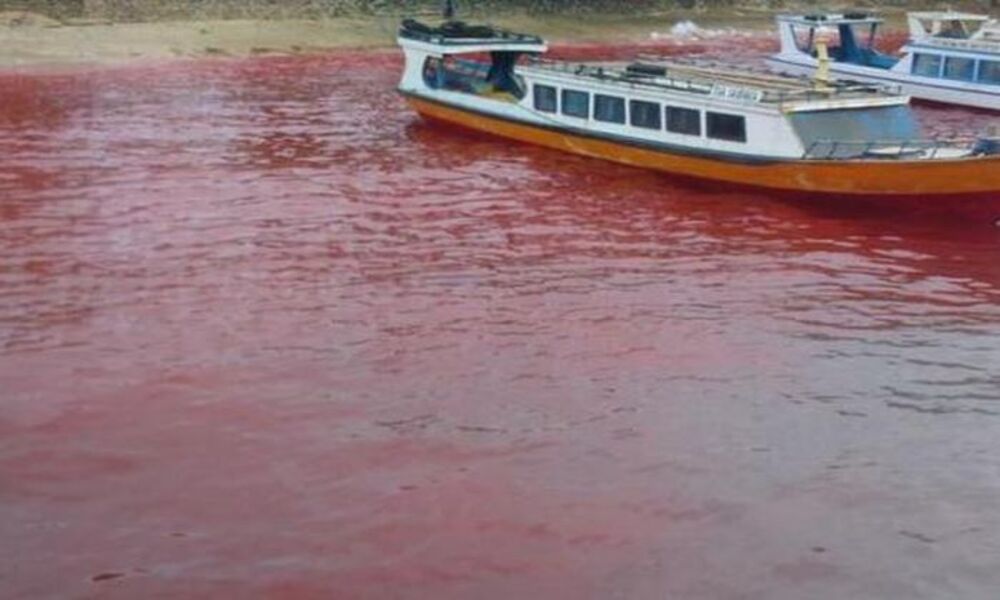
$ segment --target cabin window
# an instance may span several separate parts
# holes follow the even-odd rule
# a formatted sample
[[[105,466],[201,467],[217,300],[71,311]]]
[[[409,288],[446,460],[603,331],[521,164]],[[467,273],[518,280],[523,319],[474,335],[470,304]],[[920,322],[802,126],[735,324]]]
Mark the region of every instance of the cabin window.
[[[630,100],[629,111],[631,125],[637,127],[657,130],[662,129],[661,109],[659,104],[651,102],[636,100]]]
[[[980,82],[989,84],[1000,85],[1000,61],[988,61],[984,60],[980,62],[980,66],[978,79]]]
[[[539,111],[553,113],[557,111],[557,100],[556,89],[550,86],[534,84],[533,87],[533,94],[534,108]]]
[[[489,80],[490,65],[480,60],[460,59],[450,55],[443,57],[428,57],[423,66],[422,76],[426,85],[433,89],[441,89],[472,94],[482,94],[497,89],[496,83]]]
[[[516,53],[496,52],[489,63],[485,59],[474,55],[468,59],[458,58],[452,54],[441,57],[429,56],[423,64],[422,75],[425,84],[432,89],[441,89],[479,95],[502,92],[519,99],[524,97],[525,91],[523,80],[513,73],[513,58]]]
[[[739,142],[746,142],[746,125],[744,116],[707,112],[706,127],[708,137],[721,140]]]
[[[608,96],[599,94],[595,94],[594,99],[594,119],[598,121],[623,124],[625,123],[625,101],[623,97]]]
[[[974,79],[975,71],[975,60],[971,58],[957,57],[952,56],[945,59],[944,77],[948,79],[971,81]]]
[[[701,114],[699,110],[679,107],[666,106],[666,127],[669,132],[697,136],[701,136]]]
[[[589,115],[589,106],[590,102],[589,93],[576,90],[567,89],[563,89],[561,101],[562,113],[565,115],[582,118],[587,118]]]
[[[444,69],[442,59],[437,57],[428,57],[425,61],[422,74],[425,84],[430,88],[437,89],[443,86],[444,78]]]
[[[940,77],[942,58],[940,55],[916,53],[913,57],[912,69],[911,70],[912,74],[928,77]]]

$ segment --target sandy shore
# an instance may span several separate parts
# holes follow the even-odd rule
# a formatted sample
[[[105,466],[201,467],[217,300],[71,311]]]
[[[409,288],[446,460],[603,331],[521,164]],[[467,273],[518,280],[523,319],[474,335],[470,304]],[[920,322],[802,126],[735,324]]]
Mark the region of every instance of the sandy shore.
[[[240,20],[156,22],[152,23],[62,23],[36,15],[0,12],[0,69],[36,68],[132,62],[138,60],[209,56],[245,56],[255,54],[284,54],[320,52],[338,48],[374,48],[392,46],[399,17],[342,18],[317,20]],[[769,30],[773,25],[773,13],[766,11],[740,10],[678,11],[655,14],[539,17],[518,15],[489,19],[492,23],[513,29],[537,33],[554,42],[637,42],[668,34],[674,24],[689,20],[706,29]]]
[[[263,20],[191,21],[144,23],[81,23],[63,24],[42,18],[20,18],[15,14],[6,12],[6,18],[0,18],[0,69],[130,62],[135,60],[206,56],[244,56],[254,54],[319,52],[336,48],[371,48],[392,46],[399,17],[386,17],[267,21]],[[629,16],[548,17],[512,16],[489,21],[513,29],[535,32],[555,42],[637,41],[668,33],[675,23],[690,19],[705,27],[731,27],[763,29],[771,25],[772,15],[764,13],[701,14],[691,11],[673,13]]]
[[[76,25],[53,27],[23,26],[0,28],[0,68],[13,68],[29,66],[118,63],[143,59],[157,59],[211,55],[246,55],[256,53],[285,53],[314,51],[337,47],[364,47],[382,45],[390,34],[388,29],[382,32],[379,23],[343,19],[324,21],[291,20],[274,22],[242,20]]]

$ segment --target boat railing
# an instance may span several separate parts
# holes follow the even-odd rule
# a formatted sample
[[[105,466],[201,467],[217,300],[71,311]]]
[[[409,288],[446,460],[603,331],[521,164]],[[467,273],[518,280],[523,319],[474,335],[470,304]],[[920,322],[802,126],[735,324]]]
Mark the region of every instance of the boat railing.
[[[803,155],[803,159],[823,160],[830,159],[864,158],[899,159],[908,158],[929,159],[960,156],[966,153],[972,153],[978,140],[973,138],[950,138],[944,139],[901,140],[877,140],[873,141],[853,140],[821,139],[813,141],[807,148]]]
[[[742,74],[711,73],[716,66],[696,66],[682,63],[678,66],[667,66],[657,75],[632,72],[618,65],[608,65],[569,62],[532,56],[527,58],[527,65],[534,68],[603,81],[610,81],[654,88],[689,92],[718,97],[731,101],[747,104],[781,104],[795,102],[825,100],[834,97],[842,98],[854,94],[868,96],[878,92],[894,94],[902,94],[898,86],[889,87],[857,82],[833,82],[831,91],[817,89],[804,80],[792,80],[765,75],[757,75],[751,72]]]
[[[934,36],[925,36],[914,40],[915,44],[926,46],[988,52],[996,52],[1000,51],[1000,41],[989,39],[966,39],[946,38]]]
[[[744,104],[779,104],[820,101],[832,98],[867,97],[878,94],[901,96],[904,90],[898,85],[878,84],[849,80],[834,81],[825,89],[818,89],[810,79],[782,77],[749,69],[732,72],[733,66],[713,61],[693,61],[640,53],[638,66],[660,69],[660,73],[637,71],[619,64],[607,65],[569,62],[530,56],[528,64],[538,68],[601,80],[609,80],[655,88],[685,91],[718,97]]]
[[[798,100],[822,100],[830,97],[833,93],[842,97],[849,94],[869,94],[878,91],[891,95],[903,95],[902,85],[896,84],[876,84],[848,79],[837,79],[828,83],[826,91],[815,88],[813,79],[805,75],[797,76],[777,75],[753,66],[744,66],[740,65],[740,77],[761,86],[771,86],[766,90],[762,101],[781,103]],[[732,69],[733,65],[710,59],[677,57],[671,60],[692,67],[706,69]]]
[[[606,81],[612,81],[668,89],[689,91],[706,95],[712,93],[712,84],[703,80],[687,77],[678,77],[667,74],[653,77],[630,74],[624,69],[614,66],[604,66],[599,64],[577,63],[543,58],[535,56],[529,56],[526,63],[532,67],[549,71],[563,73]]]
[[[834,81],[835,89],[832,91],[812,88],[799,90],[776,90],[767,91],[763,98],[763,102],[781,104],[804,101],[817,101],[856,95],[860,97],[871,96],[880,93],[893,96],[902,96],[902,88],[898,85],[869,84],[850,82],[849,86],[842,82],[838,87]]]

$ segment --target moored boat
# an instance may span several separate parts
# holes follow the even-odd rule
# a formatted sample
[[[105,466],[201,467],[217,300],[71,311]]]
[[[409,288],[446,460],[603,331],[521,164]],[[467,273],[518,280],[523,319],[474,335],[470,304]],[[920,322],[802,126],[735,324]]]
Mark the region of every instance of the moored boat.
[[[821,36],[828,35],[835,39],[830,43],[831,71],[836,77],[901,87],[902,92],[919,99],[1000,111],[1000,24],[988,16],[947,11],[943,12],[916,12],[908,14],[909,41],[900,49],[900,57],[878,52],[874,44],[884,19],[866,13],[779,15],[776,19],[781,46],[780,51],[767,60],[769,67],[776,72],[798,75],[811,75],[818,67],[819,59],[816,45]]]
[[[436,28],[407,20],[400,28],[398,40],[407,61],[398,89],[423,117],[517,140],[683,176],[789,192],[835,195],[926,198],[962,197],[988,203],[1000,218],[1000,143],[990,138],[945,141],[921,139],[907,97],[863,84],[834,82],[822,76],[812,81],[662,61],[623,64],[543,61],[548,46],[540,37],[451,22]]]

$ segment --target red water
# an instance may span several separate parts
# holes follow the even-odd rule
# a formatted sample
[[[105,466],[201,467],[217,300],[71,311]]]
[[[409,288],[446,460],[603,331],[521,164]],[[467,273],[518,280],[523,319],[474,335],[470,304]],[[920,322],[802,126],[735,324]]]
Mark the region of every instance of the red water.
[[[761,194],[704,190],[652,173],[433,127],[415,119],[392,90],[400,63],[394,53],[209,62],[0,78],[0,598],[673,598],[696,599],[993,598],[1000,587],[1000,260],[1000,230],[985,227],[844,211],[823,203],[778,201]],[[924,109],[934,127],[978,127],[987,117],[951,110]]]

